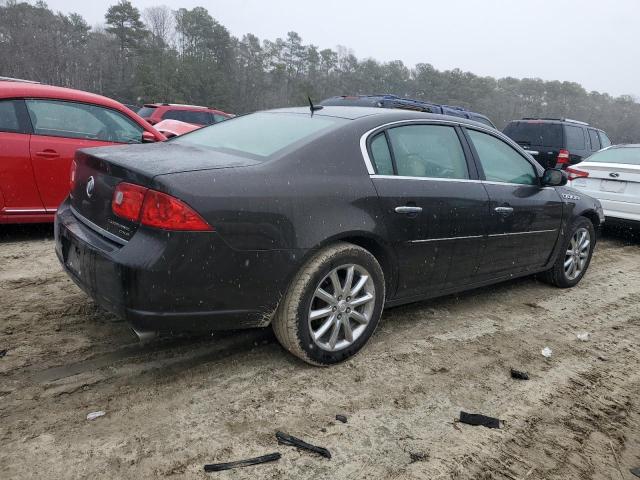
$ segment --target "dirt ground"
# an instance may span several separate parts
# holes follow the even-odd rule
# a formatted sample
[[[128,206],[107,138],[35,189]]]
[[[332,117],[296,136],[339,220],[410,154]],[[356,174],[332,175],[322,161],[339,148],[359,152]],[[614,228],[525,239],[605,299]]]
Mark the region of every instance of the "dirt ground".
[[[307,366],[284,352],[268,329],[220,334],[205,338],[164,340],[140,346],[125,324],[98,309],[63,273],[54,254],[50,227],[17,228],[0,229],[0,350],[8,350],[0,362],[0,478],[70,478],[371,479],[634,479],[628,468],[640,466],[640,241],[618,233],[604,235],[585,279],[577,288],[562,291],[528,278],[459,295],[389,310],[370,344],[354,360],[325,370]],[[229,461],[281,451],[280,462],[217,473],[203,473],[204,463]],[[278,429],[328,448],[334,456],[329,460],[276,443],[274,434]],[[461,410],[503,418],[504,428],[496,430],[453,423]],[[510,379],[510,366],[531,372],[529,382]],[[85,420],[87,413],[104,409],[107,415],[92,421]],[[545,345],[554,351],[548,360],[540,354]],[[589,342],[578,341],[577,333],[590,332]],[[349,423],[336,422],[335,414],[346,414]]]

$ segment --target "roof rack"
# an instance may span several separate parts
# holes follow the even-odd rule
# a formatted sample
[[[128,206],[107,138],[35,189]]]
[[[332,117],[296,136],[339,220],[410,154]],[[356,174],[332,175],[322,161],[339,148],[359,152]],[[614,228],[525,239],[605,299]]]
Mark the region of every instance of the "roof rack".
[[[559,118],[537,117],[524,117],[523,120],[542,120],[557,121],[574,123],[583,125],[587,126],[590,125],[586,122],[585,122],[563,117]]]
[[[0,76],[0,81],[4,81],[19,82],[25,83],[40,84],[41,82],[23,79],[16,78],[10,77]]]

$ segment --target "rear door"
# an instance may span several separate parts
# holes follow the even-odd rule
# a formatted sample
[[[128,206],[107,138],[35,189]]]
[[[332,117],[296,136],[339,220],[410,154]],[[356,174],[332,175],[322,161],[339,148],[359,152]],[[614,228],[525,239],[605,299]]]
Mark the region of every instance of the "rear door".
[[[42,200],[47,211],[54,212],[69,192],[69,177],[71,164],[77,149],[109,145],[116,143],[141,143],[143,128],[119,112],[95,105],[47,99],[27,99],[26,103],[33,128],[33,134],[30,145],[30,153],[36,181]]]
[[[488,214],[488,196],[481,184],[469,155],[465,155],[466,145],[461,142],[459,129],[452,125],[414,123],[394,127],[372,137],[369,148],[376,169],[372,179],[379,196],[385,223],[399,261],[398,298],[409,298],[423,295],[450,287],[472,283],[481,253]]]
[[[589,136],[591,152],[594,153],[602,148],[598,134],[598,132],[594,129],[588,129],[588,136]]]
[[[0,100],[0,201],[0,208],[4,214],[32,214],[44,213],[44,207],[38,191],[31,162],[29,149],[30,133],[30,126],[23,100]]]
[[[468,128],[466,132],[477,160],[480,175],[485,179],[483,183],[490,199],[490,218],[486,250],[481,262],[478,275],[482,280],[507,277],[511,274],[537,269],[546,264],[549,259],[559,235],[563,206],[560,196],[553,187],[541,187],[537,171],[533,164],[505,141],[487,132]]]

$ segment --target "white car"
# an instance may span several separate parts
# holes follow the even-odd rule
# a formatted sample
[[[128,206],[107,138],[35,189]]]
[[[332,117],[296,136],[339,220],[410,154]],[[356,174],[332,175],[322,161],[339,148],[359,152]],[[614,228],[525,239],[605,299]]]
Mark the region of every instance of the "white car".
[[[597,152],[589,157],[584,161],[567,169],[570,186],[600,200],[606,217],[618,220],[633,221],[640,221],[640,144],[628,144],[611,146]]]

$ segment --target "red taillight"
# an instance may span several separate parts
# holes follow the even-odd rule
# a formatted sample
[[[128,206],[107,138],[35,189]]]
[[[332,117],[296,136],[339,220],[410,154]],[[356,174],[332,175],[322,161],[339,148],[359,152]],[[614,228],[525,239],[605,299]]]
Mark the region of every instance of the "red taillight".
[[[569,164],[570,158],[569,150],[561,149],[558,154],[557,159],[557,165],[563,166],[561,165],[564,165]]]
[[[121,183],[116,187],[112,200],[112,209],[115,214],[121,217],[135,222],[139,221],[142,225],[168,230],[197,231],[213,231],[212,227],[190,207],[178,199],[167,194],[128,183]]]
[[[70,184],[69,182],[70,192],[72,193],[75,187],[77,164],[75,160],[73,160],[71,164],[70,173]]]
[[[569,180],[572,181],[578,178],[585,178],[589,176],[589,172],[581,170],[574,168],[568,167],[566,170],[568,177]]]
[[[121,183],[117,185],[112,198],[112,210],[114,214],[125,219],[136,222],[140,219],[140,215],[144,201],[145,195],[149,189],[138,185],[126,183]]]

